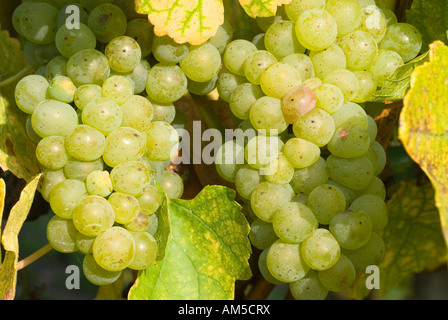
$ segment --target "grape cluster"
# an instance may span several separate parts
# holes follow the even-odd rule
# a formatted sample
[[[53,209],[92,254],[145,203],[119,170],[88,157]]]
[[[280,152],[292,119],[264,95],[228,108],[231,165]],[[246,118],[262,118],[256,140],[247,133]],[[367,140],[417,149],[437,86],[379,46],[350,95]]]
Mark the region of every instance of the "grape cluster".
[[[325,299],[329,292],[339,292],[350,288],[354,283],[357,271],[365,272],[368,265],[378,265],[384,257],[385,247],[381,234],[388,221],[385,186],[378,176],[386,166],[386,152],[376,139],[378,129],[374,120],[365,110],[364,105],[396,69],[419,54],[422,44],[420,32],[410,24],[398,22],[392,10],[378,7],[373,0],[294,0],[289,4],[280,7],[277,16],[269,18],[257,18],[255,22],[260,31],[255,37],[234,39],[227,45],[222,56],[224,67],[216,85],[221,98],[227,102],[242,131],[241,137],[225,143],[218,152],[217,172],[226,180],[234,183],[237,192],[248,206],[251,219],[250,239],[253,246],[261,250],[258,262],[260,272],[267,281],[276,284],[288,284],[295,299]]]
[[[36,156],[42,167],[42,177],[38,189],[49,203],[54,214],[47,226],[47,238],[53,249],[64,253],[77,252],[84,254],[83,270],[87,279],[98,286],[114,282],[124,269],[143,270],[156,261],[158,245],[154,237],[158,224],[156,212],[162,201],[162,196],[155,184],[155,180],[168,197],[181,198],[183,191],[183,179],[174,172],[166,170],[172,156],[178,151],[179,136],[172,123],[177,112],[173,104],[184,95],[187,84],[186,76],[174,60],[182,50],[169,51],[169,39],[156,37],[147,18],[136,15],[129,1],[79,0],[44,1],[22,2],[13,13],[13,24],[24,45],[25,56],[36,72],[21,79],[15,89],[15,98],[18,107],[28,115],[26,128],[29,136],[37,145]],[[72,28],[69,22],[72,11],[68,6],[76,6],[79,10],[79,26]]]

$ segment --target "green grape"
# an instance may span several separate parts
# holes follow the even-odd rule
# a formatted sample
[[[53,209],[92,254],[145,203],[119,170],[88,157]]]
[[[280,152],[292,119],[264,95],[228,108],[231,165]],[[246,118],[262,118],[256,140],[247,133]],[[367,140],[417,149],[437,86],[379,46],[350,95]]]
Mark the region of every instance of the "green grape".
[[[164,171],[162,179],[159,184],[161,189],[163,190],[167,197],[168,197],[172,199],[180,199],[182,196],[184,190],[184,186],[183,181],[181,176],[176,173],[175,172],[166,170],[167,171]]]
[[[54,42],[57,29],[57,21],[58,9],[48,3],[42,2],[35,2],[25,6],[23,6],[17,14],[19,21],[19,33],[32,43],[41,44],[48,44]]]
[[[335,182],[330,179],[328,179],[326,183],[326,184],[331,185],[336,187],[343,192],[344,195],[346,200],[346,207],[348,208],[349,205],[357,198],[357,194],[355,191],[348,188],[340,184]]]
[[[234,178],[235,174],[244,163],[244,147],[239,143],[235,140],[232,139],[222,144],[216,152],[215,157],[215,164],[217,172],[223,179],[230,182],[234,182]]]
[[[152,44],[152,53],[156,59],[160,62],[168,64],[175,64],[179,63],[183,59],[184,59],[189,51],[189,46],[184,43],[181,44],[174,41],[171,37],[167,36],[161,36],[163,37],[154,36]]]
[[[79,11],[79,22],[86,25],[88,20],[88,14],[89,14],[85,6],[79,3],[75,3],[71,0],[66,0],[67,4],[63,5],[60,9],[57,16],[57,25],[58,29],[60,28],[68,22],[73,22],[74,18],[72,15],[74,11],[68,6],[76,6]]]
[[[102,86],[102,96],[114,100],[118,105],[122,105],[124,103],[133,95],[134,91],[133,87],[130,81],[126,77],[117,75],[113,75],[106,80],[105,81]]]
[[[210,80],[214,78],[218,73],[221,67],[221,56],[217,48],[211,44],[207,42],[203,44],[198,46],[191,46],[184,59],[180,60],[179,65],[182,70],[186,76],[194,81],[201,82],[205,82]]]
[[[400,54],[394,51],[385,49],[379,49],[378,54],[373,64],[369,69],[369,72],[373,75],[376,80],[379,87],[383,87],[387,83],[387,79],[397,70],[397,68],[404,64],[403,58],[400,55]]]
[[[134,258],[136,249],[134,239],[131,233],[124,228],[117,226],[115,226],[108,229],[96,238],[93,244],[93,256],[98,265],[109,271],[120,271],[129,266]]]
[[[153,107],[153,113],[154,115],[152,121],[161,121],[170,124],[174,121],[175,117],[180,113],[175,111],[176,110],[175,106],[171,103],[161,103],[148,98],[148,99],[151,103]]]
[[[126,224],[130,223],[136,219],[140,211],[140,207],[137,198],[131,195],[119,192],[114,192],[107,198],[112,207],[114,211],[115,215],[115,222],[122,224]]]
[[[255,169],[260,169],[269,166],[271,162],[271,160],[279,154],[283,146],[283,142],[276,136],[271,136],[259,135],[251,138],[248,142],[245,147],[245,159],[247,163]]]
[[[277,184],[284,184],[289,183],[292,179],[295,170],[293,166],[289,163],[285,156],[281,152],[275,157],[273,158],[269,166],[266,170],[265,179],[269,182]]]
[[[370,217],[363,211],[354,209],[350,209],[339,213],[332,218],[329,224],[329,230],[336,239],[342,248],[350,250],[356,249],[366,244],[372,233],[373,229]]]
[[[300,76],[302,80],[303,81],[307,80],[315,76],[315,72],[313,63],[308,55],[307,55],[303,53],[293,53],[291,54],[286,56],[281,59],[280,62],[286,63],[298,70],[300,74]]]
[[[262,276],[265,280],[271,284],[278,285],[286,283],[284,282],[279,280],[274,277],[270,272],[267,266],[267,257],[269,250],[270,247],[268,247],[262,251],[259,256],[257,262],[258,268]]]
[[[163,161],[171,159],[178,150],[179,144],[179,136],[175,128],[169,124],[165,122],[159,121],[153,121],[149,126],[149,127],[144,133],[146,136],[146,154],[149,159],[153,161]]]
[[[422,47],[422,36],[420,32],[413,25],[406,23],[401,22],[390,25],[387,29],[386,34],[383,39],[378,45],[380,49],[385,49],[394,51],[399,53],[405,63],[415,58],[419,54]]]
[[[136,197],[142,194],[147,186],[151,184],[152,177],[151,173],[147,167],[143,162],[137,161],[128,161],[120,164],[116,166],[112,169],[110,173],[110,177],[114,187],[114,190],[117,192],[127,193]]]
[[[136,95],[140,94],[144,92],[146,88],[147,76],[148,78],[150,67],[151,69],[149,62],[145,59],[141,59],[137,66],[130,72],[122,74],[123,75],[133,84],[134,90],[134,95]]]
[[[57,216],[53,216],[48,223],[46,229],[46,233],[47,239],[49,243],[53,249],[59,252],[66,253],[71,253],[77,251],[76,241],[76,237],[78,232],[73,223],[70,219],[64,219]]]
[[[244,75],[252,84],[256,85],[260,85],[260,77],[263,72],[271,65],[278,62],[277,58],[270,52],[266,50],[257,50],[247,57],[244,63]]]
[[[303,85],[296,86],[286,93],[281,102],[281,109],[285,118],[286,122],[289,124],[293,124],[309,112],[315,107],[316,103],[316,98],[312,89],[307,86]]]
[[[84,182],[89,173],[96,170],[104,170],[104,165],[103,160],[100,158],[96,160],[92,161],[82,161],[71,158],[67,163],[63,169],[65,176],[70,179],[77,179]]]
[[[333,17],[337,24],[337,36],[341,37],[348,34],[358,28],[361,22],[362,16],[362,11],[360,6],[357,0],[327,0],[325,10],[329,12]]]
[[[65,103],[69,103],[73,102],[74,98],[74,94],[76,90],[76,87],[71,80],[71,79],[66,76],[55,76],[50,82],[47,91],[51,99],[57,100]]]
[[[293,129],[294,135],[298,138],[300,138],[311,142],[319,147],[323,147],[330,142],[335,132],[335,128],[334,121],[331,115],[325,111],[319,108],[315,108],[310,111],[298,119],[293,125]]]
[[[45,69],[46,78],[50,81],[55,77],[58,76],[65,76],[67,75],[66,71],[66,67],[68,60],[67,58],[62,55],[59,55],[53,58],[46,64]]]
[[[380,7],[381,12],[382,12],[386,19],[387,23],[387,27],[391,26],[393,24],[397,23],[398,21],[397,17],[394,11],[389,8],[385,7]]]
[[[250,201],[251,207],[255,215],[260,219],[267,222],[272,222],[273,217],[276,211],[291,200],[294,194],[293,190],[289,184],[275,184],[264,181],[257,185],[254,189],[251,194]]]
[[[388,212],[386,204],[383,199],[375,195],[367,194],[360,196],[353,201],[349,208],[351,210],[358,210],[364,212],[369,218],[371,222],[373,232],[379,232],[384,229],[388,222]]]
[[[312,62],[316,76],[320,78],[320,79],[324,79],[326,75],[336,70],[341,69],[345,69],[347,65],[347,59],[344,52],[338,44],[335,42],[322,50],[314,51],[310,51],[309,57]]]
[[[113,189],[112,183],[110,179],[109,172],[105,170],[94,170],[87,175],[85,182],[86,189],[88,193],[92,195],[96,195],[104,197],[108,197],[112,193]]]
[[[304,168],[309,166],[315,163],[319,159],[320,155],[320,148],[313,143],[303,139],[299,138],[290,138],[285,144],[282,149],[283,153],[291,165],[295,168]]]
[[[156,214],[154,214],[149,216],[150,223],[149,227],[146,232],[154,236],[155,234],[158,230],[158,224],[159,226],[158,219],[158,215]]]
[[[325,111],[331,115],[333,114],[341,108],[344,102],[344,95],[341,89],[335,85],[329,84],[320,84],[317,88],[313,89],[316,99],[316,107]]]
[[[260,171],[247,164],[244,165],[236,171],[234,178],[235,188],[239,195],[244,199],[249,200],[251,196],[252,191],[264,180],[264,176],[260,175]]]
[[[127,18],[123,11],[118,7],[112,4],[108,3],[104,3],[93,8],[89,15],[88,20],[88,25],[95,35],[96,39],[101,42],[106,43],[117,37],[125,34],[127,26]]]
[[[84,183],[78,180],[72,179],[67,179],[57,184],[52,190],[50,194],[49,202],[52,210],[56,215],[64,219],[71,219],[74,208],[82,197],[86,195],[87,191]]]
[[[335,128],[353,126],[357,125],[367,129],[369,120],[365,111],[359,104],[351,102],[345,102],[338,111],[332,114],[335,124]]]
[[[67,179],[64,173],[64,170],[61,169],[57,170],[51,170],[47,168],[45,168],[42,173],[42,175],[39,181],[38,188],[38,190],[46,201],[49,202],[51,192],[55,186],[66,179]]]
[[[36,157],[40,164],[47,168],[51,170],[57,170],[63,168],[66,164],[68,160],[69,156],[65,149],[65,137],[59,136],[47,136],[39,141],[36,148]]]
[[[355,125],[353,126],[345,127],[341,127],[337,128],[333,136],[329,142],[327,146],[329,151],[333,154],[339,157],[348,158],[354,158],[359,157],[363,155],[369,150],[370,146],[370,138],[367,130],[361,126]]]
[[[348,188],[356,191],[366,188],[371,182],[374,176],[374,169],[371,162],[365,155],[357,158],[342,158],[332,155],[327,158],[327,163],[330,173],[330,179]]]
[[[223,24],[219,25],[217,30],[214,36],[213,36],[207,41],[217,48],[221,56],[224,52],[225,48],[227,45],[232,40],[233,34],[233,28],[230,22],[225,18]]]
[[[262,96],[255,101],[251,106],[249,111],[249,115],[252,126],[257,130],[263,130],[262,132],[267,135],[277,135],[281,133],[287,129],[288,125],[283,114],[282,109],[282,103],[280,99],[268,96]]]
[[[349,70],[345,69],[338,69],[326,75],[322,81],[325,84],[331,84],[337,86],[343,93],[345,101],[351,101],[357,97],[359,90],[359,84],[358,79],[354,73]]]
[[[113,70],[124,73],[126,72],[130,72],[136,68],[140,62],[142,55],[141,49],[137,41],[132,38],[128,36],[123,36],[114,37],[107,45],[105,49],[105,55],[108,60],[110,66]]]
[[[138,198],[139,203],[140,207],[140,210],[147,215],[151,215],[157,211],[162,202],[162,197],[160,193],[156,187],[150,184]]]
[[[268,96],[276,98],[281,99],[293,88],[301,85],[302,81],[300,77],[300,74],[297,70],[286,63],[282,62],[277,62],[268,67],[260,76],[260,85],[263,92]]]
[[[312,89],[313,90],[322,84],[322,80],[321,79],[317,77],[313,77],[313,78],[308,79],[303,82],[303,85],[305,85]]]
[[[46,94],[49,86],[49,82],[43,76],[39,75],[27,75],[20,80],[17,84],[15,88],[15,101],[18,107],[24,112],[28,114],[32,114],[36,106],[47,98]]]
[[[374,168],[374,175],[376,176],[380,174],[384,169],[386,165],[387,160],[387,156],[385,151],[381,144],[379,142],[375,141],[371,144],[371,145],[366,155],[372,163],[372,164]]]
[[[22,2],[17,5],[13,12],[11,21],[14,29],[20,36],[24,36],[21,30],[21,19],[24,14],[25,11],[30,12],[26,9],[33,6],[33,2]]]
[[[85,254],[83,261],[83,273],[89,282],[95,285],[99,286],[103,286],[111,284],[118,280],[121,274],[121,270],[119,271],[110,271],[105,269],[98,265],[94,258],[92,254]]]
[[[45,65],[52,59],[60,54],[54,42],[47,44],[38,44],[28,41],[26,41],[23,47],[25,58],[30,65],[36,69],[36,74],[38,74],[37,71],[45,71]]]
[[[323,184],[315,187],[308,195],[306,205],[312,210],[318,222],[323,225],[328,225],[333,217],[346,209],[346,198],[343,192],[337,187],[333,185],[327,184]]]
[[[358,103],[362,103],[373,100],[372,99],[374,94],[376,93],[377,89],[377,82],[375,78],[370,72],[366,71],[355,71],[354,73],[358,79],[359,86],[359,90],[357,96],[352,101]]]
[[[180,99],[184,94],[187,87],[187,79],[181,68],[177,65],[169,65],[160,63],[153,66],[149,72],[146,85],[146,91],[150,99],[164,103],[171,103]]]
[[[275,213],[272,219],[272,224],[276,234],[283,242],[290,243],[300,243],[314,230],[318,229],[318,221],[309,207],[299,202],[289,202],[282,207],[277,211]]]
[[[79,232],[77,232],[77,234],[75,242],[79,252],[85,254],[91,254],[92,252],[92,247],[95,237],[90,237],[83,234]]]
[[[114,167],[124,162],[134,160],[140,160],[145,153],[145,148],[146,140],[144,135],[134,128],[128,127],[119,127],[113,131],[105,138],[105,142],[103,154],[102,154],[104,162],[110,167]]]
[[[264,96],[263,92],[260,87],[261,86],[248,82],[244,82],[235,87],[232,93],[228,102],[231,111],[234,116],[242,120],[249,119],[250,117],[250,112],[251,108],[255,101],[260,98]]]
[[[270,247],[267,254],[266,261],[267,268],[274,278],[280,281],[288,283],[294,282],[304,277],[310,268],[305,262],[300,249],[301,248],[299,244],[294,244],[286,243],[280,240],[276,240]]]
[[[138,42],[141,50],[141,56],[146,57],[150,55],[152,51],[152,46],[154,37],[153,28],[153,24],[149,23],[148,19],[139,18],[135,18],[128,21],[126,30],[125,35],[134,39]]]
[[[56,33],[55,42],[57,48],[60,53],[67,58],[70,58],[74,54],[82,50],[89,49],[96,49],[96,39],[94,34],[90,28],[86,24],[80,23],[78,28],[73,28],[69,29],[65,24],[60,27]]]
[[[157,242],[152,235],[146,232],[131,232],[132,237],[134,238],[135,246],[135,255],[131,263],[128,267],[134,270],[143,270],[147,268],[156,261],[157,256],[158,248]]]
[[[149,128],[150,124],[153,119],[154,115],[153,107],[150,101],[146,98],[140,95],[132,95],[124,104],[120,105],[121,110],[122,114],[122,121],[121,125],[124,127],[130,127],[142,132]]]
[[[374,5],[369,5],[362,8],[362,19],[358,29],[367,32],[372,35],[376,42],[378,43],[384,38],[386,31],[387,25],[387,21],[386,17],[380,8],[373,4]]]
[[[240,85],[249,81],[243,76],[239,76],[235,74],[228,72],[222,72],[219,76],[217,82],[217,90],[221,99],[226,102],[230,102],[233,91]]]
[[[368,195],[368,194],[377,196],[383,200],[383,202],[386,198],[387,193],[386,192],[386,188],[384,183],[379,177],[375,176],[370,184],[364,189],[357,191],[356,195],[359,196],[364,195]]]
[[[323,9],[325,8],[326,0],[293,0],[288,4],[284,5],[286,15],[287,15],[290,21],[295,22],[303,12],[313,9]]]
[[[290,182],[294,192],[299,193],[309,194],[314,188],[324,183],[328,180],[329,176],[329,171],[325,159],[319,157],[317,161],[313,164],[307,167],[299,169],[295,169],[294,174]]]
[[[338,44],[344,53],[346,57],[347,61],[347,69],[354,71],[359,71],[368,69],[374,62],[378,52],[378,47],[376,42],[372,35],[366,32],[358,30],[356,30],[338,39]]]
[[[134,220],[124,226],[129,231],[139,232],[143,232],[147,231],[150,226],[150,216],[143,212],[139,212],[137,216]]]
[[[70,57],[67,63],[67,67],[66,69],[67,75],[77,87],[86,84],[93,84],[100,85],[110,76],[110,68],[107,59],[103,53],[95,49],[86,49],[77,52]]]
[[[279,239],[277,235],[274,230],[272,223],[266,222],[260,219],[256,218],[252,221],[250,227],[249,238],[252,245],[257,249],[264,250],[270,247],[275,241]]]
[[[36,106],[32,114],[31,119],[32,126],[36,133],[42,138],[55,135],[62,136],[66,136],[72,132],[78,126],[78,117],[76,111],[71,105],[55,100],[44,100]]]
[[[328,11],[321,9],[312,9],[304,12],[300,15],[295,23],[295,31],[298,39],[302,46],[309,50],[318,51],[325,49],[335,42],[338,34],[338,29],[337,22],[334,18]]]
[[[327,229],[319,228],[310,233],[305,240],[301,243],[300,250],[304,261],[311,269],[318,270],[325,270],[330,268],[336,264],[341,254],[341,249],[337,241],[331,233]]]
[[[87,236],[94,237],[101,234],[113,226],[114,220],[115,218],[113,209],[109,202],[102,197],[94,195],[86,195],[79,200],[72,212],[72,219],[75,226],[78,231]]]
[[[223,54],[222,58],[222,62],[227,69],[231,72],[239,76],[244,76],[244,61],[253,53],[258,50],[253,43],[247,40],[242,39],[238,39],[230,42],[226,47]]]
[[[286,56],[296,53],[305,53],[305,48],[301,45],[296,36],[294,28],[294,23],[288,20],[280,20],[275,22],[269,26],[265,33],[264,42],[266,50],[273,54],[279,60]]]
[[[91,101],[102,97],[101,88],[101,86],[93,84],[85,84],[87,85],[82,85],[76,88],[76,90],[74,94],[74,102],[78,109],[83,110],[86,105]]]
[[[103,153],[105,146],[105,138],[103,134],[99,131],[94,128],[87,125],[82,124],[77,126],[66,138],[65,145],[67,152],[73,157],[79,160],[84,161],[92,161],[97,159],[101,157]]]
[[[102,98],[97,98],[91,101],[86,105],[82,111],[82,120],[83,124],[90,126],[101,132],[102,134],[107,136],[109,134],[120,127],[122,123],[122,110],[114,100],[104,97],[100,97]]]
[[[373,232],[367,243],[363,246],[357,249],[351,250],[342,250],[343,254],[348,257],[353,264],[355,270],[363,271],[365,272],[366,268],[370,265],[379,265],[383,261],[386,251],[384,242],[380,235],[374,232]]]
[[[340,292],[348,289],[354,284],[356,277],[356,271],[354,266],[350,259],[343,254],[342,253],[340,257],[335,265],[328,269],[318,272],[318,277],[320,282],[324,287],[333,292]]]
[[[297,281],[289,284],[290,291],[293,297],[297,300],[324,300],[328,296],[329,290],[322,285],[318,277],[317,271],[311,269],[303,278]]]
[[[189,93],[197,95],[206,95],[212,92],[216,87],[217,82],[218,78],[218,75],[215,75],[212,79],[204,82],[200,82],[194,81],[188,78],[187,89]]]

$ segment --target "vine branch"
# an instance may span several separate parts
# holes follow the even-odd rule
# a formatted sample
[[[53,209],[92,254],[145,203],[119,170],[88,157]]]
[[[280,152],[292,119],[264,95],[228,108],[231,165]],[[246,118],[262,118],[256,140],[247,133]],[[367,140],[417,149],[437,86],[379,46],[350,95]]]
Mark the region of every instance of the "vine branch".
[[[17,73],[9,78],[6,79],[0,82],[0,88],[4,87],[20,79],[31,71],[33,68],[33,67],[29,65],[27,66]]]
[[[22,269],[26,267],[40,258],[52,250],[52,246],[48,243],[27,257],[21,260],[17,263],[17,271]]]

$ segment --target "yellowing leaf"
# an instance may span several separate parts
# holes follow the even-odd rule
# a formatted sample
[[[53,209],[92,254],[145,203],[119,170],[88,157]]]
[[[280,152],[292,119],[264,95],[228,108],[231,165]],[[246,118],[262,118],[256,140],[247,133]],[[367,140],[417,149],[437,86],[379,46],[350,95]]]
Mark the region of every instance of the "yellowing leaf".
[[[244,9],[247,14],[252,18],[261,17],[267,17],[274,16],[277,11],[277,7],[286,4],[290,4],[292,0],[239,0],[241,5]]]
[[[399,137],[411,158],[421,167],[431,180],[436,191],[436,204],[440,212],[442,225],[445,238],[448,242],[448,119],[448,47],[439,41],[430,44],[430,61],[416,68],[411,77],[411,88],[404,100],[404,106],[400,118]]]
[[[135,7],[137,12],[143,14],[148,14],[149,21],[154,25],[154,33],[158,36],[168,35],[178,43],[189,43],[193,45],[200,45],[216,34],[218,28],[224,21],[224,8],[222,0],[168,0],[164,1],[156,0],[135,0]]]

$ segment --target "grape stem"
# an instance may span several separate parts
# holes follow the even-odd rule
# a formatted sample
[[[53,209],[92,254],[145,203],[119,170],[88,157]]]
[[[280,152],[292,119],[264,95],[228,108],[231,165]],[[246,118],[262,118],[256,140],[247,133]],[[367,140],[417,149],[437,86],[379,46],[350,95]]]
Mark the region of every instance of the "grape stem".
[[[6,79],[0,82],[0,88],[4,87],[18,80],[31,71],[33,68],[33,67],[29,65],[27,66],[17,73],[9,78]]]
[[[17,271],[22,269],[26,267],[40,258],[52,250],[52,246],[48,243],[27,257],[21,260],[17,263],[17,268],[16,266]]]

